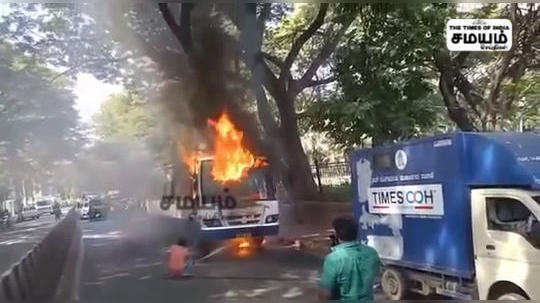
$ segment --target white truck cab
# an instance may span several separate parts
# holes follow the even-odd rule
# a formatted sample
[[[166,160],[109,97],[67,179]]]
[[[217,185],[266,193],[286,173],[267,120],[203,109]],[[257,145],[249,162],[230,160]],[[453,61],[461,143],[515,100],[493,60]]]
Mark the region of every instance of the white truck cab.
[[[483,300],[490,299],[513,300],[532,299],[540,301],[540,191],[531,191],[519,189],[501,188],[494,188],[490,189],[471,189],[474,255],[474,259],[479,299]]]

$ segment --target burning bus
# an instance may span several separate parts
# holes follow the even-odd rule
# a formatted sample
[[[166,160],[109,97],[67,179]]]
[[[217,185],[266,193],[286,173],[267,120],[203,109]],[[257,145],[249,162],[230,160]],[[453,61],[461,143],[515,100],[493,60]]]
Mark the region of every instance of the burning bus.
[[[197,160],[196,172],[194,176],[194,201],[198,207],[193,214],[201,225],[201,238],[212,239],[226,239],[242,237],[250,237],[260,244],[264,236],[277,234],[279,227],[279,213],[278,202],[275,196],[275,189],[272,176],[268,165],[251,168],[241,179],[235,180],[217,181],[212,173],[217,165],[215,158],[205,157]]]
[[[190,152],[185,149],[181,149],[180,154],[189,171],[191,178],[191,191],[188,195],[178,196],[171,181],[170,195],[165,195],[161,202],[162,209],[175,208],[175,216],[181,218],[189,218],[198,222],[201,228],[201,238],[208,240],[221,240],[239,238],[245,239],[249,237],[249,243],[260,247],[265,236],[278,234],[279,228],[279,209],[274,181],[269,164],[266,159],[255,155],[242,144],[243,133],[236,128],[225,112],[217,121],[209,120],[209,125],[215,130],[214,143],[214,150],[210,153],[195,151]]]

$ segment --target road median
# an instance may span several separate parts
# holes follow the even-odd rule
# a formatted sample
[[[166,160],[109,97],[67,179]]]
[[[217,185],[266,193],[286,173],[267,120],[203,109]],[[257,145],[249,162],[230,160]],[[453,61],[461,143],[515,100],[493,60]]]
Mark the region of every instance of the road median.
[[[0,280],[0,302],[62,302],[73,301],[77,299],[78,272],[82,256],[81,249],[81,242],[82,232],[77,212],[72,209],[47,235],[44,239],[37,244],[21,258],[19,262],[15,264],[3,274]]]

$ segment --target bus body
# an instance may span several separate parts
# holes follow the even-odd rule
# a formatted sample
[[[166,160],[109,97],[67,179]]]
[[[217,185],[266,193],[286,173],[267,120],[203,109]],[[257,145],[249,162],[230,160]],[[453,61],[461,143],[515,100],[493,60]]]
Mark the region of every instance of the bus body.
[[[166,186],[164,195],[159,203],[148,203],[146,207],[147,211],[171,219],[178,219],[176,222],[165,220],[178,228],[178,236],[185,236],[208,243],[217,240],[224,240],[238,238],[244,239],[249,238],[251,243],[258,245],[262,243],[265,236],[277,235],[279,231],[279,206],[276,198],[274,182],[268,166],[250,169],[246,176],[238,181],[223,183],[215,181],[212,175],[213,157],[203,157],[196,159],[196,164],[191,172],[192,182],[190,192],[177,192],[174,186],[174,180],[170,180],[170,186]]]
[[[213,157],[208,157],[198,160],[193,189],[194,198],[199,201],[199,207],[194,214],[201,227],[201,239],[227,239],[239,237],[249,237],[260,238],[270,235],[277,235],[279,231],[279,209],[275,194],[275,187],[268,167],[257,168],[251,169],[246,177],[239,181],[230,182],[223,184],[215,181],[212,175]]]

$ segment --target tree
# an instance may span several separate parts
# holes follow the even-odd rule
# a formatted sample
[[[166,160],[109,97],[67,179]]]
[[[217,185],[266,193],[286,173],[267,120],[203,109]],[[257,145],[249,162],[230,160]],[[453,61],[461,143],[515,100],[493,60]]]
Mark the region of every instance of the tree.
[[[538,16],[538,6],[531,4],[483,5],[480,9],[467,12],[458,12],[455,4],[385,4],[372,4],[363,11],[360,17],[362,38],[357,38],[365,40],[366,51],[377,50],[377,63],[369,66],[384,66],[392,68],[406,63],[406,68],[420,72],[421,81],[438,83],[439,91],[450,118],[460,129],[469,131],[478,130],[486,131],[495,130],[503,130],[516,116],[515,110],[529,108],[524,104],[516,106],[518,93],[503,87],[526,88],[518,84],[523,77],[529,78],[534,76],[534,68],[538,66],[539,54],[538,48],[540,24]],[[464,18],[509,18],[513,23],[513,49],[508,52],[465,52],[453,53],[446,50],[444,33],[446,19],[459,17]],[[355,52],[363,58],[371,56]]]
[[[293,32],[294,41],[285,53],[270,53],[262,50],[267,34],[268,20],[279,20],[287,5],[246,3],[220,4],[157,4],[146,2],[133,4],[126,1],[114,1],[106,14],[86,3],[77,8],[94,18],[95,24],[81,14],[77,15],[69,5],[45,5],[54,18],[37,17],[43,12],[34,8],[34,14],[24,13],[25,6],[14,6],[14,11],[5,21],[13,25],[6,34],[22,48],[36,55],[46,54],[52,64],[66,66],[66,75],[75,70],[95,73],[100,78],[114,78],[121,74],[129,74],[130,80],[145,78],[138,84],[152,86],[150,79],[166,81],[182,87],[183,96],[165,102],[175,121],[190,121],[195,128],[203,126],[209,117],[215,117],[224,109],[231,112],[237,123],[245,130],[247,140],[254,148],[267,153],[282,175],[287,177],[289,188],[301,196],[311,196],[316,192],[304,151],[300,142],[295,107],[296,98],[303,90],[334,80],[330,78],[318,80],[317,74],[321,66],[325,64],[356,14],[357,5],[334,5],[322,4],[316,7],[311,19]],[[260,128],[251,113],[246,111],[246,104],[251,97],[245,93],[249,89],[256,100]],[[300,63],[299,54],[304,53],[309,41],[321,41],[312,44],[309,53],[314,55]],[[274,117],[271,110],[275,106],[279,117]],[[277,142],[282,147],[276,150]],[[25,35],[29,39],[19,39]],[[149,57],[153,64],[148,64]]]
[[[442,50],[434,55],[435,63],[440,73],[439,87],[446,103],[457,109],[450,112],[460,127],[467,130],[501,130],[505,120],[509,118],[509,111],[515,101],[514,94],[506,95],[502,88],[505,84],[519,82],[521,78],[537,68],[540,61],[540,52],[538,47],[540,43],[540,18],[538,18],[538,6],[532,3],[528,4],[521,4],[513,3],[505,6],[501,9],[494,5],[489,5],[475,14],[511,19],[513,26],[513,46],[510,51],[497,53],[485,53],[475,54],[463,52],[453,56]],[[470,75],[474,75],[473,79],[469,81]]]
[[[145,102],[138,97],[128,92],[128,94],[114,94],[109,96],[102,104],[99,112],[93,117],[95,129],[97,133],[102,139],[129,138],[143,140],[149,137],[152,130],[156,125],[155,117],[150,114],[151,110],[147,107]]]
[[[513,82],[507,83],[502,86],[502,93],[507,96],[512,96],[510,97],[516,101],[512,101],[507,113],[508,119],[505,120],[501,126],[504,130],[512,130],[520,132],[533,129],[540,125],[540,75],[532,75],[530,76],[526,76],[517,82]]]
[[[112,94],[102,104],[100,110],[93,118],[95,130],[100,137],[100,141],[96,143],[82,154],[80,161],[76,163],[78,169],[85,168],[86,173],[78,173],[80,180],[86,181],[79,183],[81,187],[92,186],[101,190],[120,190],[122,194],[147,198],[152,193],[156,195],[162,194],[155,192],[156,188],[161,190],[164,180],[160,179],[156,170],[163,169],[160,165],[172,161],[169,157],[170,148],[168,139],[163,129],[164,123],[160,123],[157,109],[148,107],[148,102],[132,92]],[[103,174],[108,181],[97,184],[92,181],[92,176]],[[159,186],[154,185],[161,182]],[[92,168],[94,166],[100,169]]]
[[[509,117],[509,110],[515,100],[511,95],[506,95],[501,88],[508,83],[517,83],[524,76],[532,72],[534,67],[538,65],[538,49],[540,26],[538,15],[538,6],[531,4],[484,5],[481,9],[468,12],[457,13],[455,4],[418,4],[421,6],[388,5],[375,15],[374,21],[390,16],[397,19],[415,42],[425,46],[418,49],[418,53],[426,59],[426,65],[438,74],[437,78],[439,89],[451,119],[463,130],[501,130],[501,127]],[[506,52],[464,52],[452,53],[447,50],[444,41],[444,24],[447,19],[455,16],[479,18],[509,18],[513,24],[513,48]],[[387,22],[374,22],[375,26],[386,36],[393,29],[386,26]],[[388,39],[388,44],[400,51],[404,51],[401,41]]]
[[[313,129],[326,132],[340,144],[347,147],[362,145],[368,139],[378,143],[408,138],[431,129],[435,122],[438,109],[442,104],[436,94],[436,88],[430,81],[429,75],[435,76],[424,63],[426,59],[418,50],[424,51],[428,47],[422,39],[412,37],[408,26],[402,24],[401,20],[382,13],[389,10],[389,4],[373,4],[362,9],[357,22],[353,23],[343,42],[346,47],[339,48],[335,60],[333,71],[337,79],[337,89],[332,93],[311,104],[305,115]],[[393,33],[391,40],[400,41],[398,48],[390,43],[389,37],[381,33],[380,26],[384,26],[384,32]]]
[[[39,62],[24,56],[17,55],[9,44],[0,43],[0,76],[2,80],[0,88],[0,164],[5,170],[10,186],[13,185],[16,196],[20,201],[26,194],[26,198],[30,198],[33,191],[33,185],[37,183],[44,183],[50,176],[53,167],[60,162],[74,159],[75,154],[82,143],[82,138],[77,122],[77,114],[73,106],[73,96],[70,91],[51,84],[51,79],[56,74]]]
[[[242,61],[251,74],[250,79],[251,87],[257,99],[258,115],[265,132],[269,137],[281,139],[281,150],[284,154],[285,167],[282,171],[287,183],[297,196],[312,197],[317,193],[307,158],[301,144],[295,105],[298,96],[304,89],[334,81],[330,78],[320,80],[316,79],[317,71],[328,59],[335,49],[341,38],[355,17],[357,5],[340,5],[332,6],[333,16],[327,17],[331,5],[323,3],[319,5],[317,12],[312,19],[293,40],[289,49],[281,54],[265,53],[263,49],[266,23],[272,11],[272,4],[259,5],[252,3],[239,5],[236,11],[240,17],[230,19],[237,29],[240,38],[234,46],[232,59],[238,59]],[[197,24],[192,21],[193,4],[181,4],[181,11],[178,21],[167,3],[160,3],[159,8],[169,28],[193,63],[195,70],[208,71],[196,65],[203,51],[196,46],[206,47],[204,31],[197,33],[195,29]],[[300,72],[301,64],[296,65],[297,69],[293,69],[300,53],[308,41],[322,33],[323,38],[319,48],[313,52],[314,54],[304,70]],[[267,93],[275,100],[279,115],[279,125],[270,114]],[[270,155],[274,163],[280,162],[280,157],[275,153]],[[226,42],[231,42],[230,36]]]

